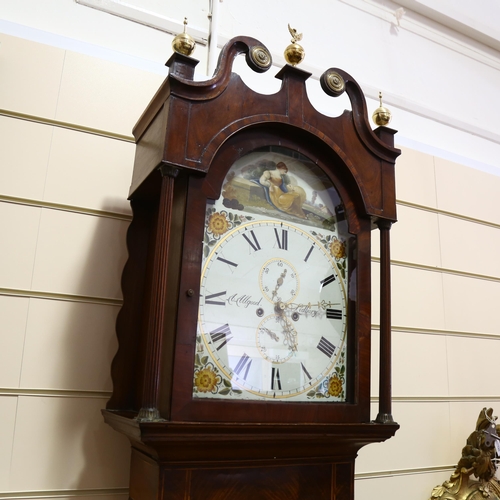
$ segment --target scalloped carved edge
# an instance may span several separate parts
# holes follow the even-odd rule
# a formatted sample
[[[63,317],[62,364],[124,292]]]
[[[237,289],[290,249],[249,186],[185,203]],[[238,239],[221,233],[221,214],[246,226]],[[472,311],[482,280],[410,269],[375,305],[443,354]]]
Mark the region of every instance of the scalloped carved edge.
[[[141,320],[140,312],[141,308],[134,307],[136,295],[143,297],[143,287],[145,276],[145,269],[139,269],[136,263],[145,261],[143,253],[148,251],[136,243],[142,239],[148,237],[149,228],[144,228],[142,221],[143,208],[131,201],[132,211],[134,215],[127,231],[126,238],[126,245],[128,253],[128,258],[122,271],[121,284],[123,302],[116,319],[115,328],[118,346],[111,364],[111,377],[113,385],[113,393],[107,404],[106,408],[126,408],[133,409],[138,405],[136,386],[138,382],[138,367],[137,362],[130,366],[130,359],[126,354],[132,350],[138,351],[141,340],[139,335]],[[130,336],[129,331],[131,323],[135,325],[136,336]]]
[[[336,68],[329,68],[321,75],[320,82],[322,88],[326,94],[333,97],[337,97],[346,92],[351,102],[354,125],[357,133],[363,142],[372,152],[378,156],[382,156],[386,160],[393,161],[401,153],[398,149],[390,147],[378,138],[372,129],[369,123],[367,106],[365,98],[360,86],[353,77],[343,70]]]
[[[233,64],[236,57],[241,54],[245,54],[247,64],[254,71],[258,73],[266,72],[272,65],[272,57],[270,52],[265,45],[256,39],[250,37],[240,36],[232,39],[224,46],[219,56],[216,73],[211,79],[204,81],[194,81],[172,73],[168,76],[171,81],[171,93],[194,100],[206,100],[215,98],[223,92],[229,84],[231,77]]]

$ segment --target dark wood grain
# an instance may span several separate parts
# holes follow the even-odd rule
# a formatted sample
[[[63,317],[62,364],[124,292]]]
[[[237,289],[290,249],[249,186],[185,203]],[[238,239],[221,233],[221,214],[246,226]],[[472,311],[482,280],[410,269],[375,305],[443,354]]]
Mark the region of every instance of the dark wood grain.
[[[377,416],[376,421],[380,423],[386,423],[393,422],[391,398],[391,307],[390,309],[391,295],[390,264],[390,244],[389,233],[391,225],[390,221],[379,221],[380,237],[380,353],[379,386],[379,412]]]
[[[142,372],[141,363],[144,357],[143,352],[145,338],[142,334],[143,310],[147,294],[147,275],[149,242],[154,211],[154,204],[132,202],[131,206],[133,214],[133,218],[127,232],[127,240],[128,259],[122,274],[122,289],[124,300],[117,318],[116,329],[119,347],[118,352],[112,362],[113,394],[107,404],[107,408],[137,409],[141,407],[142,389]]]
[[[162,176],[160,196],[153,261],[153,271],[151,289],[152,298],[147,315],[148,320],[147,329],[146,349],[145,356],[148,361],[145,366],[141,407],[139,414],[141,418],[155,419],[160,418],[159,406],[160,382],[162,351],[162,346],[164,334],[165,308],[167,289],[169,249],[169,241],[171,234],[171,222],[173,215],[172,210],[174,194],[174,179],[177,173],[174,168],[166,172],[162,172]]]
[[[322,115],[310,104],[305,83],[311,74],[287,65],[275,76],[282,81],[280,91],[271,95],[256,94],[231,69],[235,57],[244,53],[250,62],[250,50],[263,44],[250,37],[236,37],[223,48],[215,76],[207,81],[192,81],[196,60],[175,53],[168,62],[169,74],[134,128],[137,147],[130,197],[134,214],[127,238],[129,257],[122,278],[124,303],[116,324],[119,348],[112,365],[113,394],[104,413],[107,422],[130,439],[134,451],[131,472],[131,498],[173,500],[248,499],[353,500],[354,460],[361,446],[390,439],[399,427],[390,417],[370,422],[371,296],[371,231],[379,226],[382,231],[381,365],[380,415],[390,415],[390,286],[389,230],[396,217],[394,165],[400,151],[394,148],[394,131],[384,127],[371,131],[365,100],[358,83],[344,71],[332,68],[343,78],[352,109],[335,118]],[[342,201],[342,213],[349,230],[349,299],[346,402],[331,404],[192,399],[192,390],[206,201],[218,199],[227,171],[235,161],[257,148],[282,146],[310,159],[334,185]],[[141,408],[156,408],[164,422],[140,422],[135,418]],[[179,174],[165,179],[160,172],[175,171]]]
[[[191,500],[214,500],[253,499],[258,498],[264,500],[314,500],[327,497],[331,492],[331,465],[318,464],[313,465],[282,467],[257,467],[253,468],[203,469],[193,471],[192,476],[190,494]]]
[[[225,498],[232,493],[239,500],[259,498],[282,499],[353,500],[354,460],[361,446],[390,438],[398,428],[397,424],[387,425],[366,424],[336,425],[250,425],[222,424],[139,423],[130,415],[104,410],[104,418],[111,426],[128,436],[134,446],[132,462],[131,498],[135,500],[163,499],[161,500]]]

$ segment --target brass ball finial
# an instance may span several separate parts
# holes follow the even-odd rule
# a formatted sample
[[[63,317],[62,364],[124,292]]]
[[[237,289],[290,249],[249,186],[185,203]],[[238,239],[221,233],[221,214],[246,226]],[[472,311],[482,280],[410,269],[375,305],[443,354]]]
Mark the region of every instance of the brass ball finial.
[[[290,27],[290,24],[288,24],[288,29],[292,37],[291,44],[287,46],[284,52],[284,56],[287,63],[293,66],[295,66],[302,62],[305,57],[305,52],[302,46],[296,43],[301,40],[303,35],[297,33],[297,30]]]
[[[389,109],[383,106],[382,101],[382,94],[383,93],[379,92],[379,96],[380,106],[373,112],[372,118],[375,124],[379,126],[384,126],[388,125],[392,117]]]
[[[184,18],[184,29],[183,33],[179,34],[173,39],[172,43],[172,47],[175,52],[188,56],[189,56],[195,51],[196,44],[194,40],[187,32],[187,18]]]

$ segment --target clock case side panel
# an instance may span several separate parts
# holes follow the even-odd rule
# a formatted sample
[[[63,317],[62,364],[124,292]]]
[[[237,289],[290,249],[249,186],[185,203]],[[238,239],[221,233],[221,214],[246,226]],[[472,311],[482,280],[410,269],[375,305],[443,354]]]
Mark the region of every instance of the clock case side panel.
[[[142,384],[141,383],[145,348],[143,335],[144,307],[148,300],[148,258],[152,237],[152,227],[154,223],[155,204],[147,203],[137,203],[131,202],[133,216],[132,221],[128,229],[126,239],[128,254],[128,258],[122,273],[121,284],[123,298],[123,303],[116,320],[116,329],[118,344],[118,350],[113,360],[111,368],[111,374],[113,382],[113,393],[107,404],[107,409],[138,410],[141,405]]]
[[[131,202],[134,216],[127,234],[127,245],[129,256],[122,275],[122,287],[124,302],[117,318],[116,329],[119,346],[112,364],[113,393],[105,408],[136,415],[144,404],[144,395],[148,388],[147,384],[158,384],[158,408],[161,414],[168,416],[170,412],[172,370],[173,366],[172,360],[175,341],[180,268],[183,249],[183,241],[182,237],[185,224],[185,214],[188,178],[182,172],[176,176],[171,209],[171,229],[166,249],[159,246],[158,227],[162,177],[160,167],[149,174],[142,193],[132,197]],[[146,374],[148,369],[147,343],[149,318],[153,305],[152,283],[154,279],[154,261],[156,253],[168,255],[166,280],[162,285],[166,290],[165,299],[162,305],[164,319],[161,330],[159,373],[155,375],[154,380],[149,380]]]
[[[226,420],[245,422],[369,422],[370,323],[370,219],[364,212],[363,200],[349,169],[342,158],[325,143],[308,133],[295,127],[282,125],[262,126],[248,127],[228,139],[215,156],[205,179],[191,179],[189,188],[186,219],[190,222],[185,231],[185,250],[181,273],[176,349],[175,354],[174,383],[171,419],[177,421],[218,421],[223,414]],[[349,375],[351,380],[347,387],[349,403],[320,404],[312,403],[242,402],[218,400],[193,400],[192,393],[201,263],[202,259],[202,245],[206,200],[219,198],[223,181],[231,165],[238,159],[257,148],[270,145],[286,147],[306,156],[319,166],[337,189],[344,205],[350,232],[359,236],[352,257],[357,270],[350,277],[357,280],[361,270],[365,276],[363,283],[355,283],[356,299],[350,305]],[[192,297],[186,297],[182,290],[195,290]]]

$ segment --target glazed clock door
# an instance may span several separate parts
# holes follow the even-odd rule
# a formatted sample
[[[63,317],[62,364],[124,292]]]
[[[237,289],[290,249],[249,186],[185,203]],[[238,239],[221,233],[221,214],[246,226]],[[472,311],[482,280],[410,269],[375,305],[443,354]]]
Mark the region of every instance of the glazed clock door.
[[[349,237],[343,217],[343,207],[337,192],[321,170],[306,158],[285,148],[265,148],[241,157],[230,169],[223,183],[221,196],[216,200],[209,200],[206,207],[196,349],[193,379],[193,399],[253,400],[286,402],[346,403],[347,368],[348,302],[349,271],[348,258]]]
[[[108,423],[131,440],[130,497],[135,500],[286,499],[353,500],[355,460],[361,446],[390,439],[398,428],[391,415],[390,246],[389,231],[396,218],[394,162],[400,151],[394,148],[394,131],[383,127],[371,130],[364,95],[353,77],[338,68],[329,68],[320,78],[321,87],[331,98],[346,93],[351,107],[335,118],[321,114],[310,104],[305,83],[311,74],[287,64],[275,76],[282,82],[278,92],[263,95],[249,88],[232,68],[236,57],[243,54],[248,65],[259,74],[273,66],[270,52],[261,42],[249,37],[236,37],[223,47],[214,76],[206,81],[193,81],[197,61],[183,54],[174,54],[167,63],[169,74],[133,129],[137,147],[130,196],[134,215],[126,237],[129,259],[123,273],[123,305],[117,320],[118,350],[112,365],[113,395],[103,413]],[[380,231],[380,372],[379,411],[375,421],[371,421],[371,370],[372,266],[371,233],[377,226]]]

